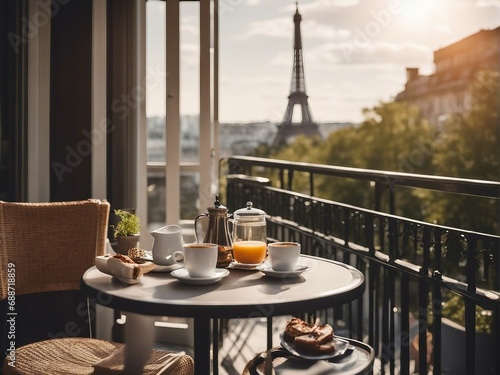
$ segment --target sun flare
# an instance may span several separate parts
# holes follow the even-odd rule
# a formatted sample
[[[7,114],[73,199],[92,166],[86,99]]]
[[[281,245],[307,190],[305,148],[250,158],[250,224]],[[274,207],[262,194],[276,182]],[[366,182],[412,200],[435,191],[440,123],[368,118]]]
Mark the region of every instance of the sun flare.
[[[439,3],[434,0],[402,0],[402,11],[401,15],[409,24],[416,27],[428,24],[429,22],[435,15],[438,10],[437,3]]]

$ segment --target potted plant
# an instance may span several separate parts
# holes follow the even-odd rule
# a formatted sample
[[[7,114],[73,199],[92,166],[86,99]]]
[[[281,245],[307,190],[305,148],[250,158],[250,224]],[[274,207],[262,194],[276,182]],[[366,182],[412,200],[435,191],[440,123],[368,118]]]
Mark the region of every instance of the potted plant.
[[[114,229],[114,234],[117,241],[117,251],[122,254],[128,255],[128,250],[131,248],[137,247],[139,239],[140,229],[140,221],[138,216],[131,212],[123,210],[118,209],[113,212],[120,218]]]
[[[466,373],[465,366],[465,306],[462,296],[453,295],[442,305],[442,367],[443,373],[461,375]],[[476,349],[475,366],[475,370],[477,374],[494,374],[494,361],[496,360],[495,347],[495,337],[492,333],[492,327],[493,319],[492,312],[476,305],[475,345]]]

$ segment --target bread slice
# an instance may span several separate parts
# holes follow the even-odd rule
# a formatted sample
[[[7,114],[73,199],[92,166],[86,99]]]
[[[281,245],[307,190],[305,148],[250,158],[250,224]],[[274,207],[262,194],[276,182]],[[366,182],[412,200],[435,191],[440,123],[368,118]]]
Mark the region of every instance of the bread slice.
[[[136,279],[142,274],[140,269],[138,265],[134,262],[127,256],[120,254],[116,254],[108,258],[107,265],[110,272],[113,276],[118,276],[123,278]]]
[[[306,335],[302,335],[295,337],[294,341],[297,346],[315,351],[323,352],[331,352],[335,350],[335,345],[333,341],[333,328],[328,324],[321,326],[316,326],[314,330]]]
[[[334,330],[328,323],[321,326],[315,325],[317,324],[308,323],[298,318],[293,318],[288,321],[284,332],[286,337],[289,341],[293,341],[297,348],[305,350],[313,354],[325,354],[333,352],[336,349],[333,337]]]
[[[331,339],[331,340],[319,345],[315,343],[295,342],[297,348],[301,348],[312,354],[325,354],[334,352],[336,348],[335,343],[333,339]]]
[[[287,337],[293,339],[297,337],[302,335],[306,335],[313,332],[317,328],[314,324],[306,322],[298,318],[293,318],[289,321],[288,321],[284,332]]]

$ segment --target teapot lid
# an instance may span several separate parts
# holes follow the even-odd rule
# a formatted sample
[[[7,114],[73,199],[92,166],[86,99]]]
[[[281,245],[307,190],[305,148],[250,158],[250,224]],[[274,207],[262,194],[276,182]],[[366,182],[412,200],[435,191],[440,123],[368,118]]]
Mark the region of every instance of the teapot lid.
[[[216,195],[216,199],[213,207],[208,207],[209,214],[210,213],[227,213],[228,210],[227,207],[221,204],[219,195]]]
[[[243,216],[255,216],[266,215],[265,211],[259,209],[253,208],[253,203],[250,201],[248,201],[245,208],[243,208],[239,209],[234,212],[234,215]]]

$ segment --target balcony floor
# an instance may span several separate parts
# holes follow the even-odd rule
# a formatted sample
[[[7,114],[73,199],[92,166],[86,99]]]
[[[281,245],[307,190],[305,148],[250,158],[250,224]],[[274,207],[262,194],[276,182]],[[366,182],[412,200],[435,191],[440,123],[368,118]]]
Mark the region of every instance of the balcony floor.
[[[266,350],[267,332],[267,326],[266,319],[257,318],[251,319],[233,319],[229,321],[228,331],[224,339],[223,344],[219,351],[219,375],[240,375],[248,362],[258,353]],[[282,317],[277,317],[273,319],[273,346],[279,345],[279,334],[285,325],[289,317],[284,316]]]
[[[228,331],[224,338],[222,347],[219,350],[219,375],[240,375],[248,362],[258,353],[266,350],[267,330],[266,319],[256,318],[251,319],[231,319],[229,322]],[[273,346],[279,345],[279,334],[282,330],[290,316],[273,317]],[[375,358],[373,375],[381,374],[380,362]],[[410,374],[414,373],[414,360],[410,361]],[[429,375],[433,373],[429,370]]]
[[[230,319],[224,339],[218,355],[219,363],[219,375],[240,375],[248,362],[258,353],[266,350],[267,334],[267,324],[266,319],[258,318],[253,318],[249,319]],[[279,345],[279,334],[282,330],[290,316],[273,317],[273,346]],[[157,347],[161,349],[178,351],[183,350],[189,354],[193,355],[192,349],[183,345],[157,343]],[[381,373],[380,361],[375,357],[373,375],[377,375]],[[414,374],[414,360],[410,360],[410,374]],[[398,366],[396,366],[396,373],[399,372]],[[389,368],[387,368],[385,373],[389,373]],[[429,370],[429,375],[433,372]]]

